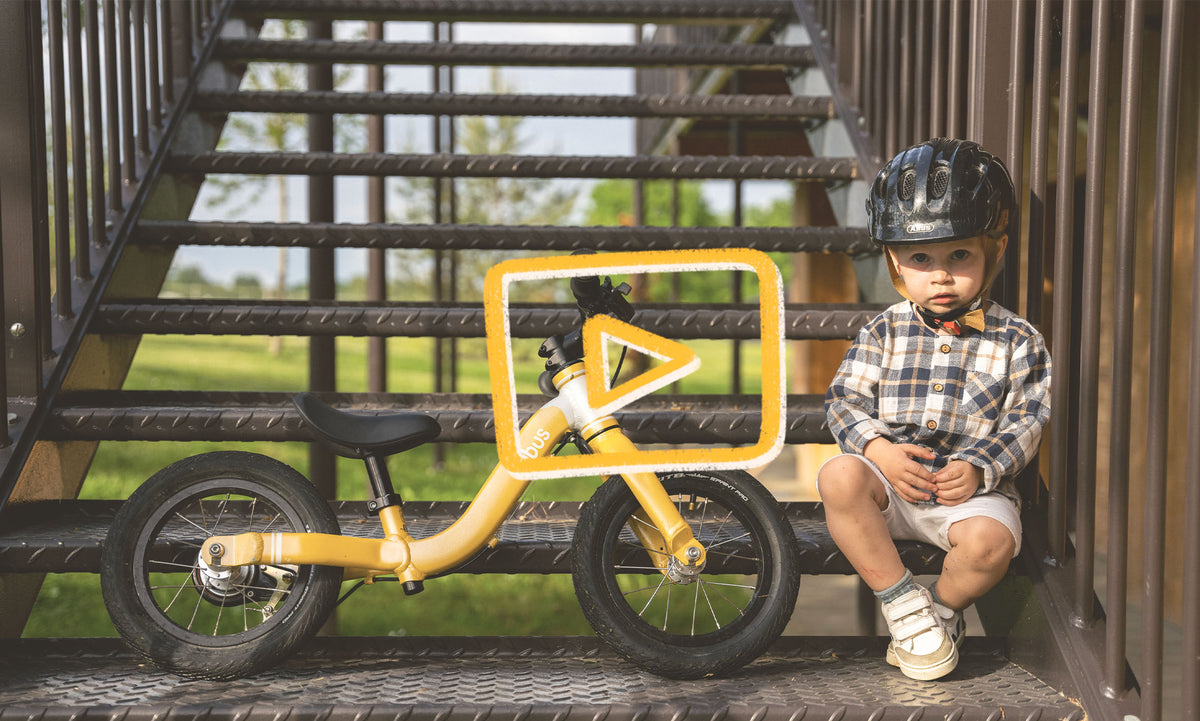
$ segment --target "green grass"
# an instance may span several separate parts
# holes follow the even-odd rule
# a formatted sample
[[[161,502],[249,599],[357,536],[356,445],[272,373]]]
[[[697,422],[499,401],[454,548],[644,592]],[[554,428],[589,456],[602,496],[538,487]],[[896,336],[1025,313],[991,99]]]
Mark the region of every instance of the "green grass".
[[[338,632],[348,635],[556,635],[591,633],[576,604],[569,575],[460,575],[428,580],[424,594],[406,598],[397,583],[380,583],[360,589],[338,609]],[[174,336],[144,338],[125,385],[125,389],[299,391],[307,385],[307,339],[285,337],[281,356],[270,355],[265,337]],[[307,473],[307,445],[302,443],[108,442],[100,444],[80,498],[125,498],[154,471],[195,453],[228,448],[261,452]],[[494,447],[486,444],[445,445],[443,467],[435,468],[433,446],[425,446],[391,458],[389,465],[397,489],[406,500],[470,500],[497,461]],[[25,631],[25,637],[83,637],[116,635],[103,607],[98,576],[91,574],[48,574]],[[389,339],[389,390],[399,393],[429,393],[434,388],[429,368],[432,339]],[[729,342],[688,342],[702,356],[702,370],[681,382],[680,393],[728,393],[732,352]],[[345,392],[362,391],[366,385],[366,340],[359,338],[337,339],[337,386]],[[460,392],[485,393],[489,390],[486,357],[482,340],[459,341]],[[535,481],[526,495],[527,500],[585,500],[595,490],[598,478]],[[518,393],[534,393],[541,362],[535,355],[537,341],[519,341],[516,348]],[[339,498],[365,499],[366,489],[361,463],[339,458]],[[759,359],[757,343],[744,343],[743,362],[751,370]],[[743,380],[747,393],[758,390],[758,374],[747,369]]]

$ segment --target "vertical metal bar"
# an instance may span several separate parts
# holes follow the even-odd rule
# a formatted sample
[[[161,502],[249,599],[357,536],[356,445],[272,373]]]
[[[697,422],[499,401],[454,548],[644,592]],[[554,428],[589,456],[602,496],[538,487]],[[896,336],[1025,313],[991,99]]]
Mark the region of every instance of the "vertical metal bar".
[[[946,2],[937,1],[933,2],[932,45],[932,68],[930,72],[931,94],[929,137],[938,137],[945,134],[946,96],[944,92],[946,69],[946,47],[947,27],[946,23],[947,7]]]
[[[122,179],[124,183],[132,185],[137,179],[134,131],[133,67],[132,63],[131,36],[129,0],[118,0],[118,16],[117,20],[119,61],[121,84],[121,98],[120,111],[121,117]]]
[[[172,46],[175,38],[173,31],[173,15],[172,10],[174,3],[168,0],[162,4],[160,14],[160,36],[162,40],[162,101],[169,106],[173,106],[175,101],[174,84],[175,75],[174,60],[175,53]]]
[[[1145,718],[1162,718],[1163,695],[1163,647],[1167,451],[1169,420],[1172,264],[1174,251],[1175,180],[1178,126],[1182,9],[1180,0],[1165,0],[1163,8],[1163,39],[1160,51],[1158,101],[1158,125],[1156,133],[1152,279],[1150,291],[1150,349],[1148,372],[1148,420],[1146,430],[1146,465],[1144,562],[1141,685],[1142,712]]]
[[[0,237],[5,238],[0,250],[3,254],[5,315],[3,337],[8,363],[8,396],[38,397],[42,388],[43,333],[41,327],[49,325],[49,300],[48,215],[42,31],[40,3],[0,3],[0,66],[6,70],[0,74],[0,127],[0,171],[6,180],[0,183]]]
[[[1099,412],[1099,373],[1101,300],[1102,286],[1101,281],[1104,228],[1107,117],[1108,80],[1106,70],[1111,30],[1111,4],[1102,2],[1093,5],[1090,82],[1087,106],[1090,110],[1087,143],[1087,174],[1085,196],[1084,256],[1082,266],[1082,316],[1080,334],[1080,366],[1077,385],[1080,389],[1078,412],[1078,447],[1075,461],[1079,482],[1076,497],[1076,544],[1081,560],[1076,566],[1076,591],[1074,610],[1082,626],[1090,626],[1095,620],[1094,597],[1094,563],[1096,494],[1095,479],[1097,460],[1097,432]]]
[[[101,93],[101,72],[99,46],[99,8],[97,0],[88,0],[84,3],[87,44],[87,60],[88,90],[90,181],[92,215],[91,230],[91,242],[98,247],[106,243],[105,214],[104,159],[103,146],[104,129],[102,118]]]
[[[1123,48],[1118,149],[1116,243],[1114,266],[1114,291],[1115,304],[1112,323],[1113,353],[1111,420],[1109,445],[1108,556],[1106,604],[1107,625],[1105,676],[1109,692],[1114,698],[1125,691],[1127,604],[1125,592],[1128,574],[1128,504],[1130,460],[1133,312],[1137,175],[1140,156],[1138,142],[1141,95],[1140,78],[1142,63],[1144,0],[1128,0]]]
[[[733,340],[731,346],[731,394],[740,394],[742,390],[742,346],[740,340]],[[743,213],[743,182],[736,179],[733,183],[732,227],[741,228],[744,222]],[[736,157],[743,155],[744,137],[742,123],[734,118],[730,123],[730,154]],[[731,304],[741,304],[743,295],[743,273],[735,270],[731,278]],[[741,76],[735,69],[730,76],[730,90],[735,95],[741,93]]]
[[[195,0],[190,0],[179,14],[179,18],[180,28],[178,34],[181,43],[184,56],[187,60],[189,67],[194,61],[195,53],[194,32]]]
[[[912,70],[916,44],[919,40],[914,37],[913,20],[913,13],[919,9],[916,3],[907,2],[900,8],[901,16],[900,24],[901,28],[900,39],[902,50],[899,62],[899,81],[898,85],[899,99],[899,117],[895,145],[897,149],[911,145],[914,141],[911,127],[915,97],[913,90],[912,78],[914,74]]]
[[[854,0],[851,32],[852,42],[850,81],[850,91],[854,104],[861,109],[864,103],[862,91],[863,79],[863,65],[864,41],[864,18],[865,12],[863,5],[865,0]],[[844,3],[839,5],[840,8]]]
[[[109,209],[116,213],[123,209],[121,161],[121,133],[122,119],[118,92],[121,73],[117,66],[117,26],[119,22],[115,0],[104,0],[104,78],[107,115],[106,123],[107,131],[108,185]]]
[[[1078,82],[1080,9],[1077,0],[1065,0],[1063,16],[1057,165],[1058,171],[1054,258],[1051,350],[1058,362],[1054,368],[1055,380],[1052,390],[1052,407],[1069,408],[1071,384],[1071,346],[1073,289],[1075,164],[1076,115]],[[1067,459],[1072,455],[1069,441],[1072,423],[1068,413],[1057,413],[1050,418],[1050,458],[1047,533],[1051,548],[1061,559],[1067,546],[1067,489],[1071,467]],[[1078,558],[1090,557],[1090,549],[1080,549]]]
[[[890,59],[886,54],[886,38],[890,35],[884,21],[882,6],[882,0],[870,4],[873,20],[871,42],[874,48],[873,55],[873,65],[867,66],[871,68],[873,97],[872,101],[873,109],[869,117],[874,137],[878,139],[881,147],[885,144],[885,131],[888,112],[887,106],[885,72]]]
[[[928,75],[930,42],[927,3],[923,0],[918,0],[915,4],[916,19],[913,24],[914,60],[909,72],[913,77],[913,115],[909,135],[905,141],[906,146],[923,140],[928,127],[929,91]]]
[[[4,351],[3,339],[7,334],[0,335],[0,448],[7,447],[13,442],[9,433],[8,412],[8,403],[9,389],[7,379],[7,359],[8,353]],[[0,252],[0,327],[6,315],[7,303],[7,297],[4,293],[4,273],[3,252]],[[3,217],[2,208],[0,208],[0,228],[3,228]]]
[[[456,392],[458,388],[458,338],[453,336],[448,339],[448,385],[450,392]],[[459,257],[458,251],[450,249],[448,260],[448,293],[450,302],[458,302],[458,279]],[[458,223],[457,202],[457,184],[455,178],[446,178],[448,223],[454,224]],[[446,126],[445,133],[446,151],[451,154],[456,153],[455,116],[446,116],[445,121]],[[445,83],[446,91],[451,94],[455,92],[455,66],[449,64],[445,69]],[[449,21],[446,25],[445,42],[454,43],[454,24]]]
[[[387,356],[386,337],[369,337],[368,342],[368,391],[380,393],[387,391]],[[384,302],[387,296],[386,263],[386,250],[379,248],[372,248],[367,250],[367,301]],[[371,175],[367,180],[368,190],[368,223],[386,223],[386,178]],[[386,149],[386,115],[373,115],[367,117],[367,151],[373,153],[383,153]],[[383,65],[369,65],[367,69],[367,90],[371,92],[382,92],[385,88],[385,70]],[[367,40],[381,42],[384,38],[384,24],[380,21],[374,21],[367,24]]]
[[[964,79],[966,75],[963,30],[963,22],[965,15],[963,0],[951,0],[949,11],[948,71],[946,92],[947,96],[947,112],[946,127],[948,136],[956,138],[962,137],[964,131],[962,117],[966,104],[963,91]]]
[[[1026,67],[1025,38],[1027,0],[1013,0],[1012,7],[1009,82],[1013,90],[1008,100],[1007,149],[1008,166],[1016,187],[1013,227],[1006,253],[1005,267],[1001,279],[1001,304],[1011,308],[1019,308],[1020,280],[1020,261],[1023,257],[1021,225],[1021,200],[1023,193],[1025,102],[1025,75]]]
[[[444,301],[444,293],[445,264],[444,251],[439,248],[433,251],[434,260],[432,284],[432,299],[437,306]],[[444,338],[434,338],[433,355],[434,393],[445,392],[445,349]],[[438,224],[444,222],[444,214],[443,201],[444,185],[441,179],[433,179],[433,223]],[[433,116],[433,153],[443,152],[442,123],[441,116]],[[442,75],[442,65],[433,65],[432,69],[432,89],[435,94],[441,91]],[[437,444],[434,449],[434,465],[440,468],[444,461],[444,446]],[[441,27],[439,22],[434,22],[431,29],[435,43],[442,42]]]
[[[882,136],[884,156],[890,158],[897,152],[899,131],[898,127],[899,91],[898,79],[899,57],[902,53],[901,45],[905,40],[894,31],[886,33],[885,43],[884,80],[885,90],[884,107],[888,108],[888,112],[882,113],[884,132]],[[887,28],[895,30],[898,22],[898,0],[888,0],[886,9],[887,17]]]
[[[1189,365],[1187,442],[1188,456],[1186,467],[1185,492],[1183,577],[1182,598],[1183,603],[1181,663],[1181,718],[1200,718],[1200,313],[1194,311],[1200,307],[1200,264],[1195,249],[1200,246],[1200,214],[1195,214],[1192,247],[1192,293]],[[1196,183],[1195,207],[1200,209],[1200,183]],[[1196,167],[1200,168],[1200,151],[1198,151]],[[1196,136],[1200,142],[1200,127]]]
[[[161,88],[159,72],[159,38],[156,0],[145,0],[146,53],[149,99],[149,106],[148,111],[151,127],[161,132],[162,126],[162,115]]]
[[[144,0],[131,0],[131,20],[133,31],[134,88],[135,94],[136,141],[138,153],[143,157],[149,155],[150,144],[148,99],[147,101],[147,72],[144,9]]]
[[[51,104],[52,163],[51,177],[53,196],[54,226],[54,238],[56,265],[55,309],[59,316],[66,318],[72,315],[72,293],[70,231],[71,211],[69,205],[67,161],[68,155],[66,131],[66,104],[64,88],[64,71],[62,17],[62,6],[59,0],[51,0],[47,3],[48,13],[47,19],[50,69],[49,75]]]
[[[1040,326],[1042,322],[1044,255],[1046,228],[1045,200],[1047,190],[1050,53],[1050,41],[1053,30],[1050,10],[1051,0],[1037,0],[1036,9],[1033,103],[1031,122],[1030,194],[1027,208],[1029,217],[1028,290],[1026,317],[1032,323]]]
[[[78,2],[67,2],[68,75],[71,116],[73,201],[74,251],[75,261],[74,274],[78,279],[91,279],[88,212],[86,128],[84,118],[83,65],[82,61],[81,10]]]
[[[327,336],[315,336],[310,339],[309,364],[309,386],[312,391],[336,391],[335,338]],[[309,297],[315,301],[333,300],[336,296],[334,251],[330,248],[309,249]],[[335,222],[334,192],[334,178],[330,176],[310,176],[308,180],[309,222]],[[310,444],[310,477],[319,490],[329,499],[336,496],[336,465],[334,455],[317,444]],[[334,146],[333,118],[332,114],[313,114],[308,116],[308,148],[310,152],[331,152]],[[333,69],[331,63],[313,63],[308,70],[308,88],[315,91],[328,91],[333,89]],[[332,21],[308,21],[308,38],[324,40],[332,38]]]

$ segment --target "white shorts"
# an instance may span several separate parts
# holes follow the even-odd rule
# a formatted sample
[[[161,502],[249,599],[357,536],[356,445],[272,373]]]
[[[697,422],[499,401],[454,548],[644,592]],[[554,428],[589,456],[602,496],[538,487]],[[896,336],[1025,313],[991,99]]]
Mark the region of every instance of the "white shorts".
[[[907,501],[898,494],[875,463],[863,456],[855,454],[842,455],[859,460],[872,470],[886,490],[889,502],[883,513],[891,536],[897,540],[913,540],[927,542],[949,552],[951,546],[948,536],[950,527],[956,522],[973,517],[982,516],[994,519],[1008,528],[1015,541],[1013,558],[1019,553],[1021,546],[1022,527],[1018,505],[1011,499],[999,493],[988,493],[974,496],[960,504],[952,506],[929,504],[917,504]]]

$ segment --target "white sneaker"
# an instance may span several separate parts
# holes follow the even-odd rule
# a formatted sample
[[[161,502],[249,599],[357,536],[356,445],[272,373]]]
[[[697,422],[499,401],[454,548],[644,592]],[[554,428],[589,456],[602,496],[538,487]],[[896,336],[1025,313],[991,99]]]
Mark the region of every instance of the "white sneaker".
[[[962,611],[955,611],[934,601],[933,603],[934,612],[943,620],[944,627],[948,630],[956,648],[961,649],[966,633],[965,620]],[[886,662],[895,667],[900,666],[893,642],[889,641],[886,653]]]
[[[951,672],[958,663],[958,647],[964,634],[965,625],[960,614],[933,602],[928,590],[918,585],[915,589],[888,603],[881,605],[892,639],[887,652],[887,662],[899,667],[906,676],[918,680],[935,680]]]

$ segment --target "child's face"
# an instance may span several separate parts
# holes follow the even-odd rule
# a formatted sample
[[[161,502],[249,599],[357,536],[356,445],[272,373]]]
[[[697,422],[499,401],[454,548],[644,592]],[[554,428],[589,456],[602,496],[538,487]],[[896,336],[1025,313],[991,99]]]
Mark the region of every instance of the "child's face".
[[[986,261],[981,237],[961,240],[888,248],[905,288],[916,303],[931,312],[938,314],[954,310],[972,302],[983,288]]]

